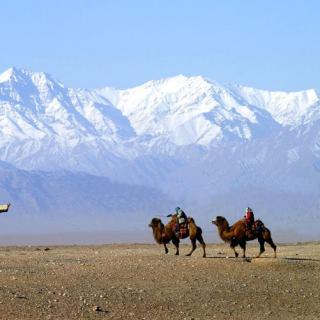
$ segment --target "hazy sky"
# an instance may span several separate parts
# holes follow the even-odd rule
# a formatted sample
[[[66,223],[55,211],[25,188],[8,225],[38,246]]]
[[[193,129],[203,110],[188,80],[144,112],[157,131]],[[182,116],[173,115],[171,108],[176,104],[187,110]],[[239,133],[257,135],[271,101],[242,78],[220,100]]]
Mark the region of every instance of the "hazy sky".
[[[22,67],[37,71],[46,71],[69,86],[89,88],[107,86],[125,88],[141,84],[146,81],[180,74],[191,75],[202,75],[222,83],[231,82],[267,89],[290,90],[301,90],[309,87],[320,89],[320,1],[268,0],[206,0],[112,0],[65,0],[61,1],[12,0],[0,2],[0,72],[12,66]]]

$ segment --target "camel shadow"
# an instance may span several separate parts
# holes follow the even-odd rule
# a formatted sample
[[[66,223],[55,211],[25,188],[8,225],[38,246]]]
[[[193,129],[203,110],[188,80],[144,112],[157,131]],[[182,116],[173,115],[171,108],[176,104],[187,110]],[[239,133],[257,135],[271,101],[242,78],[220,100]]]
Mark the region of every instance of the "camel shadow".
[[[282,257],[278,259],[293,261],[309,261],[320,262],[320,259],[308,258],[304,258],[288,257]]]
[[[223,259],[230,260],[228,259],[235,260],[250,262],[253,260],[259,259],[264,259],[279,260],[298,261],[307,261],[320,262],[320,259],[309,258],[305,258],[287,257],[276,257],[278,258],[270,257],[266,257],[268,256],[256,258],[257,257],[248,257],[244,258],[240,257],[235,257],[217,256],[208,256],[205,258],[210,259]]]
[[[251,259],[253,258],[247,258],[237,257],[237,258],[233,256],[229,257],[230,256],[208,256],[205,258],[210,259],[219,259],[224,260],[222,259],[231,260],[240,260],[238,261],[242,260],[240,261]]]
[[[251,259],[269,259],[280,260],[297,261],[309,261],[320,262],[320,259],[310,258],[306,258],[290,257],[278,257],[276,258],[268,256],[264,256],[262,257],[257,258],[253,257],[248,258]]]

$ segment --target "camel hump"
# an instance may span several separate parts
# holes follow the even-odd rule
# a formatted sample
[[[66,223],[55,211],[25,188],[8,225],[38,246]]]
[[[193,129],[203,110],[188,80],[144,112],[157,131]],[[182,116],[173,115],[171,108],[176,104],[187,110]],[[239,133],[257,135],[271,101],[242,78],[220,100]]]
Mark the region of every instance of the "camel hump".
[[[240,225],[245,225],[245,219],[242,219],[237,221],[232,225],[233,229],[234,227],[238,227]]]
[[[187,221],[187,225],[194,228],[199,228],[195,222],[194,218],[192,217],[188,217]]]

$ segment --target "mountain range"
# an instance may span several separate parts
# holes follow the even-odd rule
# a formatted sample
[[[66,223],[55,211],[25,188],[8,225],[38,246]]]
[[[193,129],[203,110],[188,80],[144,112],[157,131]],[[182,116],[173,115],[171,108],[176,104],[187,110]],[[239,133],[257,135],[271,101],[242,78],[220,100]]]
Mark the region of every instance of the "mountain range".
[[[67,87],[46,73],[12,68],[0,74],[0,201],[13,201],[17,219],[42,221],[40,229],[49,221],[57,220],[47,228],[69,230],[64,221],[67,215],[70,222],[79,220],[77,228],[90,228],[89,220],[98,228],[104,220],[106,227],[116,224],[121,228],[145,226],[153,214],[168,213],[178,204],[203,224],[209,224],[212,217],[219,214],[233,220],[242,217],[244,208],[250,205],[261,218],[280,235],[284,232],[309,238],[318,237],[320,232],[316,226],[320,221],[320,93],[313,89],[296,92],[270,91],[230,84],[224,85],[200,76],[188,77],[181,75],[166,79],[150,81],[138,87],[122,90],[108,87],[96,89],[76,89]],[[5,219],[5,231],[16,229],[7,215]],[[215,230],[209,225],[205,228]]]

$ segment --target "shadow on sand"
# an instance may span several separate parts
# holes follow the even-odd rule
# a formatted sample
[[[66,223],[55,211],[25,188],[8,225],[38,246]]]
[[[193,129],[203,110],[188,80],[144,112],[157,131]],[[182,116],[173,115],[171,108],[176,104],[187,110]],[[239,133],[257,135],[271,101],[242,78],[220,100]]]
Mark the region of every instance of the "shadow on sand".
[[[309,261],[320,262],[320,259],[307,258],[303,258],[289,257],[282,257],[279,259],[285,260],[300,261]]]
[[[270,257],[258,257],[260,258],[252,257],[248,257],[244,258],[240,257],[237,258],[233,256],[232,257],[220,256],[208,256],[205,258],[212,259],[231,259],[235,260],[251,262],[252,260],[269,259],[277,261],[278,260],[298,261],[307,261],[320,262],[320,259],[306,258],[288,257],[276,257],[278,258]]]

